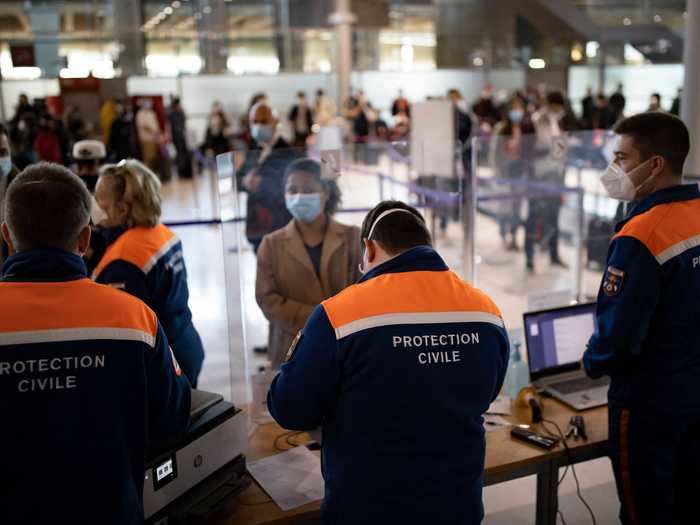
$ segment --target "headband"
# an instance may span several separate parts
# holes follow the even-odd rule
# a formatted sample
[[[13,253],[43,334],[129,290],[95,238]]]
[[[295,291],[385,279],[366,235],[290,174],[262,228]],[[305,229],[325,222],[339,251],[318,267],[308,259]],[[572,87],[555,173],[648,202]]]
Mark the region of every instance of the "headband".
[[[383,218],[395,212],[401,212],[408,213],[413,216],[414,214],[408,210],[400,208],[394,208],[385,211],[378,216],[374,221],[372,225],[366,238],[371,239],[373,233],[376,226],[380,221]]]

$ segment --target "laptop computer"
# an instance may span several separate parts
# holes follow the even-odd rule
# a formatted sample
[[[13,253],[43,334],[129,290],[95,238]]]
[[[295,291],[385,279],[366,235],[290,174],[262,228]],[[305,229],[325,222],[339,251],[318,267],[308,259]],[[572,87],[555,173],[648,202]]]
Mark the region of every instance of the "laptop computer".
[[[536,388],[541,389],[575,409],[582,410],[607,404],[607,394],[609,386],[609,378],[592,379],[587,377],[580,362],[588,342],[596,327],[595,303],[587,303],[534,312],[524,313],[525,340],[531,381]]]

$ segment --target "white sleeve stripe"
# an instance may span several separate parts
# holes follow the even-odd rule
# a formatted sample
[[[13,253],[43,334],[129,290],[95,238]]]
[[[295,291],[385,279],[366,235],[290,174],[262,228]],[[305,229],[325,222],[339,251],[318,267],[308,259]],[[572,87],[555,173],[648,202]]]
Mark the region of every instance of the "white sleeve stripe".
[[[504,329],[503,320],[499,317],[489,313],[470,311],[458,311],[456,312],[435,312],[413,313],[396,313],[373,316],[351,322],[339,327],[335,331],[338,340],[358,332],[372,328],[396,325],[467,323],[474,323],[478,322],[492,324]]]
[[[151,347],[155,347],[155,336],[138,329],[98,327],[96,328],[75,328],[55,329],[9,332],[0,333],[0,346],[47,343],[56,343],[72,341],[106,340],[142,342]]]
[[[151,257],[144,265],[141,269],[146,275],[168,251],[179,242],[179,238],[176,236],[174,236],[168,241],[154,254]]]
[[[693,248],[700,246],[700,235],[698,235],[684,240],[668,248],[656,256],[657,262],[661,265]]]

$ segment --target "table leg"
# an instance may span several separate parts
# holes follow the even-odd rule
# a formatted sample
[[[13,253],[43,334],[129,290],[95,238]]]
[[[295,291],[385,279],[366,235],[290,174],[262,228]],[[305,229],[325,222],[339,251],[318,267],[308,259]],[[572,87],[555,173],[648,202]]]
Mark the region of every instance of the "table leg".
[[[537,475],[536,517],[536,525],[556,525],[558,502],[558,468],[554,462],[550,461],[544,463],[539,467]]]

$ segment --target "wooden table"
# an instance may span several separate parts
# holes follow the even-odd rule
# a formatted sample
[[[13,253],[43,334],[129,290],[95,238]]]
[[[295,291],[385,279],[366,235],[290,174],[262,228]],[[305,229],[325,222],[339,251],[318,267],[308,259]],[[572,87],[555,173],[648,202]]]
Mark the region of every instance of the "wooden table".
[[[536,525],[555,525],[558,500],[558,482],[559,468],[570,462],[564,447],[560,444],[550,452],[510,438],[509,428],[487,431],[484,485],[491,485],[531,475],[537,475]],[[210,525],[273,525],[293,524],[320,517],[320,500],[287,512],[282,511],[254,481],[251,485],[217,517],[209,522]],[[567,428],[570,417],[576,413],[584,416],[589,437],[588,441],[567,439],[572,463],[578,463],[607,455],[607,406],[578,413],[553,399],[543,399],[544,417],[557,423],[564,433]],[[286,432],[273,422],[257,426],[250,438],[246,459],[252,461],[278,453],[274,440]],[[516,408],[511,420],[516,423],[529,423],[529,409]],[[292,443],[303,444],[312,441],[308,433],[290,437]],[[280,439],[277,446],[288,448],[285,439]],[[545,433],[540,425],[535,431]],[[548,425],[552,432],[556,432],[552,425]]]

